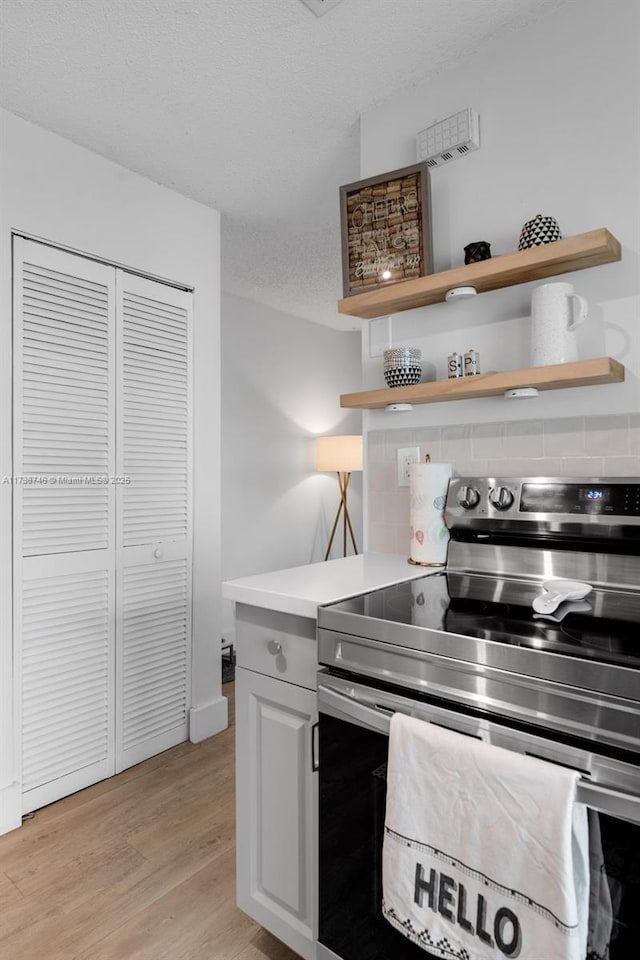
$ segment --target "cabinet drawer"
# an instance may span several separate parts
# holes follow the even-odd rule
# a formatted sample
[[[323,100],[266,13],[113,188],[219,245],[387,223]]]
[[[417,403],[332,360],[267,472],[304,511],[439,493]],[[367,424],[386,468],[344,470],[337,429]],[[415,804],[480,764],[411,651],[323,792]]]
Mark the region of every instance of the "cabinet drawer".
[[[238,603],[236,607],[236,652],[238,665],[275,678],[312,689],[316,688],[317,656],[316,620],[308,618]]]

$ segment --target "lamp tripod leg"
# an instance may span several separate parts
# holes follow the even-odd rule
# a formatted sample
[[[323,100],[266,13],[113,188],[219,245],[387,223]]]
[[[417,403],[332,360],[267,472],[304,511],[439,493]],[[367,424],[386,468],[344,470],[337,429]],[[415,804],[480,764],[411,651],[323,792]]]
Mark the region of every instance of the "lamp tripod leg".
[[[359,553],[356,542],[349,514],[345,503],[345,509],[346,521],[348,525],[350,535],[355,555]]]
[[[346,531],[348,526],[349,532],[355,555],[359,554],[348,509],[347,498],[347,490],[351,477],[351,473],[345,473],[341,490],[343,496],[344,506],[343,529],[343,556],[347,556],[347,548]]]
[[[338,480],[341,496],[341,502],[344,509],[343,518],[343,557],[346,557],[347,553],[347,519],[348,515],[347,502],[347,488],[350,477],[350,473],[344,473],[342,477],[338,473]]]
[[[345,526],[344,535],[344,555],[346,558],[347,552],[347,534],[346,527],[348,526],[354,553],[358,554],[358,548],[351,524],[351,518],[349,515],[349,509],[347,505],[347,488],[352,475],[346,472],[343,491],[344,493],[344,522]]]
[[[347,490],[351,476],[350,472],[341,473],[337,471],[337,476],[340,493],[340,502],[331,532],[328,546],[324,558],[325,561],[329,559],[331,549],[337,529],[341,514],[344,510],[343,517],[343,528],[342,532],[343,546],[343,557],[347,557],[347,530],[348,530],[355,554],[359,552],[357,546],[347,504]]]
[[[328,560],[341,513],[345,505],[344,499],[342,493],[342,486],[340,480],[340,474],[338,474],[338,481],[340,486],[341,496],[340,502],[332,528],[328,545],[324,558],[325,561]]]

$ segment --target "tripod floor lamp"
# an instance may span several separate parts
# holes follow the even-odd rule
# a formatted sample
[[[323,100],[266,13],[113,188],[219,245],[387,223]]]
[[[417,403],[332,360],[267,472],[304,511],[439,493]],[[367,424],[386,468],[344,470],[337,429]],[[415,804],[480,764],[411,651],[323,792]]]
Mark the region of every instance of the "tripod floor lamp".
[[[340,501],[332,529],[324,560],[328,560],[341,514],[343,522],[343,556],[347,557],[347,529],[349,533],[355,554],[359,554],[348,510],[347,499],[348,488],[352,472],[363,470],[362,437],[358,435],[344,435],[317,437],[317,471],[322,472],[336,472],[340,493]]]

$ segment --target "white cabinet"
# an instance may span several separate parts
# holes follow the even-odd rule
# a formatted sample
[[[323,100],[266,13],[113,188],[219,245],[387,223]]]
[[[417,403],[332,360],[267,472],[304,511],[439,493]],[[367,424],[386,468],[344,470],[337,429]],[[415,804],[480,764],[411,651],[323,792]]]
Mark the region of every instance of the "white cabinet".
[[[236,603],[236,646],[237,898],[240,908],[307,960],[317,960],[317,833],[318,777],[313,768],[317,755],[315,736],[317,732],[317,607],[425,575],[424,568],[408,567],[405,556],[364,554],[224,582],[223,597]]]
[[[314,770],[316,755],[316,661],[315,620],[237,604],[236,737],[237,809],[237,902],[244,911],[307,960],[315,959],[317,847],[317,774]]]

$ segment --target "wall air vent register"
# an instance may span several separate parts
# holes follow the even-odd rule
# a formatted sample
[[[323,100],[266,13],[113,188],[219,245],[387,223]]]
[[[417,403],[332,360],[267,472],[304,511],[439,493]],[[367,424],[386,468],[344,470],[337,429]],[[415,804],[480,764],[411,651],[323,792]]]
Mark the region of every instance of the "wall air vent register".
[[[442,165],[479,148],[479,114],[470,107],[455,114],[441,118],[416,135],[417,161],[425,161],[430,168]]]
[[[311,10],[317,17],[321,17],[344,0],[301,0],[301,2]]]

